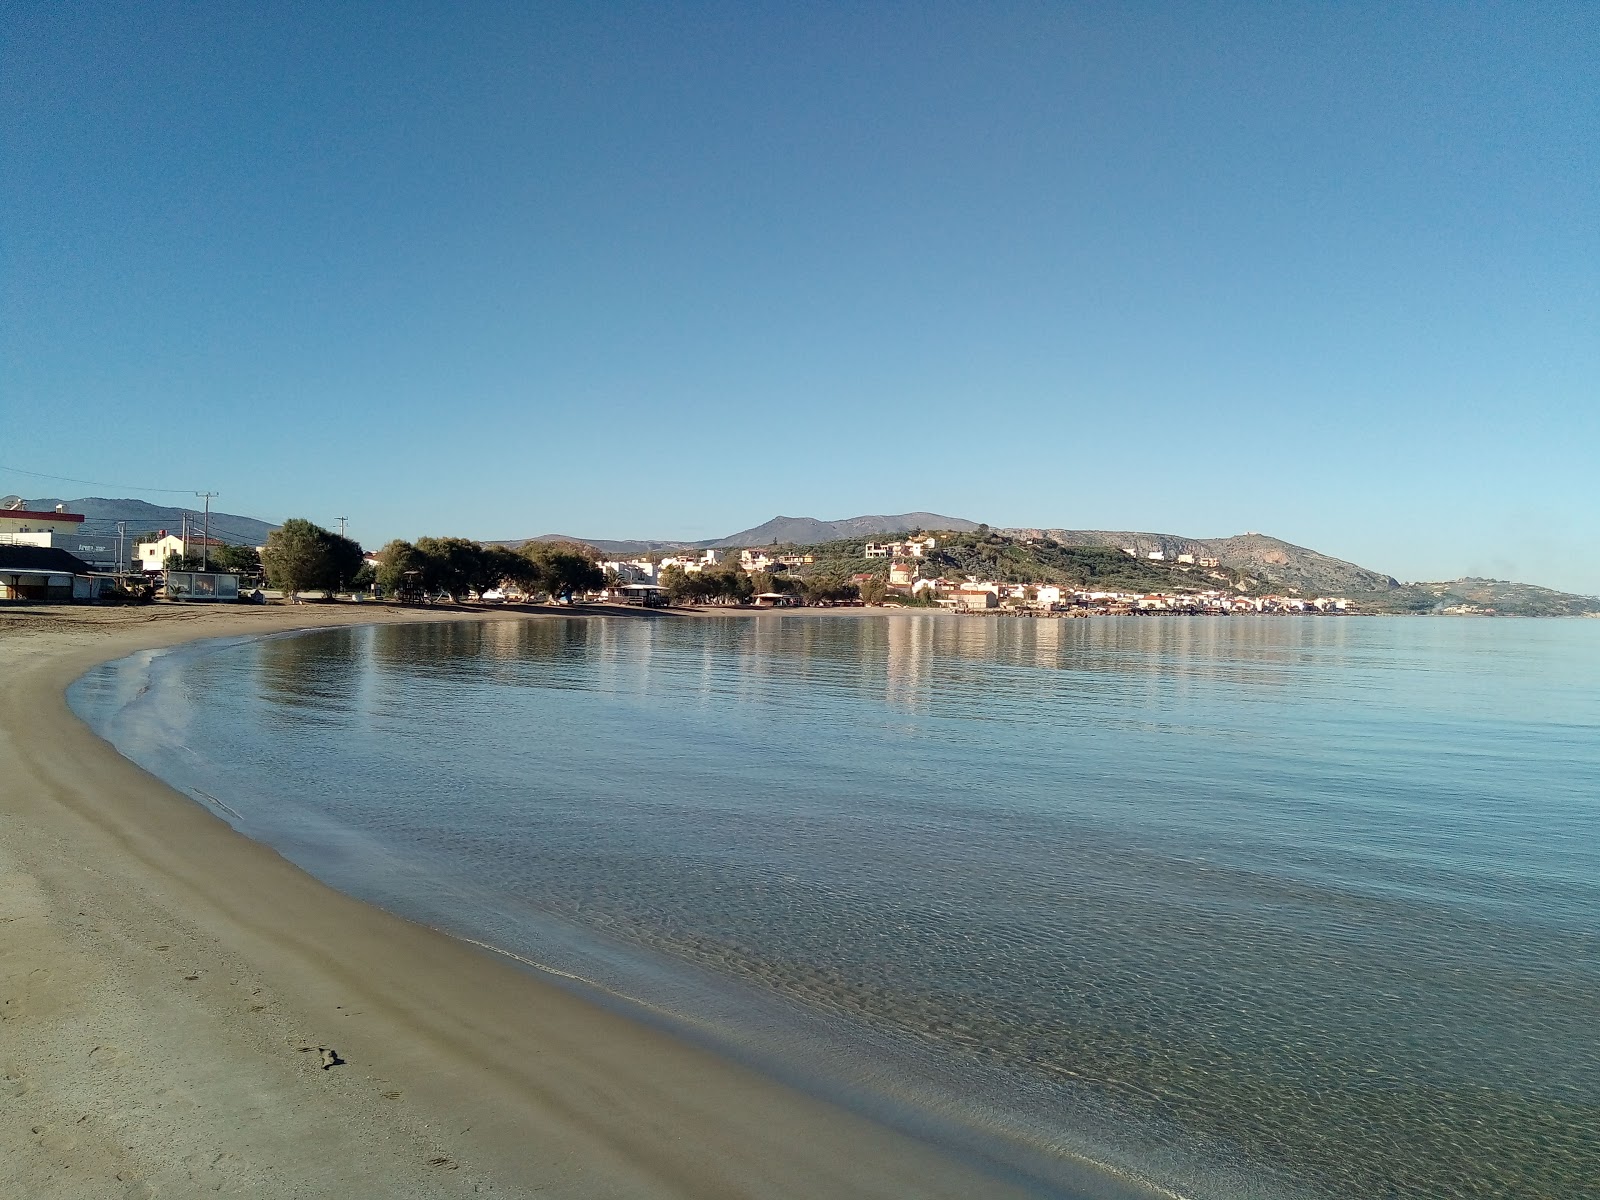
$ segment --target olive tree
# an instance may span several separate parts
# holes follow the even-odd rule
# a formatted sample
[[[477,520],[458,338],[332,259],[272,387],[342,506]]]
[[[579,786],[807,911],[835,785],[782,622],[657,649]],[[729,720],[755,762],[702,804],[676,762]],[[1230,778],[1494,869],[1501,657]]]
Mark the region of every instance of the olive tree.
[[[261,556],[263,568],[271,585],[293,600],[302,590],[331,587],[333,566],[331,540],[335,535],[305,519],[292,518],[270,533]]]
[[[605,587],[605,574],[595,560],[574,545],[562,543],[530,542],[521,547],[519,552],[528,560],[534,569],[535,586],[562,600],[570,601],[576,593]]]

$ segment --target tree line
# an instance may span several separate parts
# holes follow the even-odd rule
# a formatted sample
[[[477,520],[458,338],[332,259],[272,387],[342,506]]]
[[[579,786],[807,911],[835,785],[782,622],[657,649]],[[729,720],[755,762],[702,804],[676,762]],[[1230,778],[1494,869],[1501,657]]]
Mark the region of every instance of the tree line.
[[[530,542],[517,549],[455,537],[422,537],[413,542],[396,539],[383,546],[372,565],[357,542],[296,517],[270,533],[259,560],[269,584],[291,598],[302,591],[368,590],[376,586],[385,596],[404,601],[444,595],[456,601],[498,588],[515,587],[529,593],[542,592],[569,602],[575,594],[604,587],[608,581],[598,564],[579,547],[563,543]]]
[[[270,533],[259,564],[269,584],[291,598],[304,591],[378,590],[386,597],[404,602],[442,596],[458,601],[498,589],[514,588],[528,594],[543,593],[564,601],[618,583],[584,547],[562,542],[528,542],[515,549],[458,537],[422,537],[412,541],[396,539],[384,545],[370,564],[357,542],[296,517]],[[731,563],[691,573],[675,565],[662,571],[659,582],[671,604],[748,603],[757,594],[788,594],[808,604],[883,601],[885,589],[880,577],[857,584],[832,571],[802,576],[764,571],[750,574]]]
[[[658,582],[672,604],[747,603],[756,595],[771,594],[789,595],[808,604],[842,603],[861,599],[876,603],[883,599],[884,589],[880,580],[859,585],[838,577],[824,574],[803,576],[764,572],[748,573],[733,564],[690,573],[675,565],[662,570]]]
[[[565,543],[529,542],[516,549],[454,537],[422,537],[413,542],[393,540],[380,549],[372,580],[386,595],[405,600],[445,594],[455,601],[511,585],[527,593],[542,592],[569,602],[576,594],[605,587],[607,580],[597,562],[578,547]]]

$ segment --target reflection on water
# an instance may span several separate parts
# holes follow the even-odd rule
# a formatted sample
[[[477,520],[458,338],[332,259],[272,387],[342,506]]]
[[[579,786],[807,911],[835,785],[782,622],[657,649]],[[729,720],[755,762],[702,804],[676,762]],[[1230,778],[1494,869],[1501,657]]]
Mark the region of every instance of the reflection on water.
[[[936,1062],[984,1096],[983,1119],[1047,1147],[1079,1147],[1205,1194],[1569,1196],[1600,1179],[1600,945],[1600,696],[1600,623],[1182,619],[1015,621],[909,616],[883,619],[548,620],[376,627],[260,641],[133,664],[156,684],[140,703],[114,669],[84,680],[73,699],[135,758],[176,735],[204,751],[186,781],[229,799],[246,828],[349,890],[508,946],[530,945],[543,920],[701,966]]]

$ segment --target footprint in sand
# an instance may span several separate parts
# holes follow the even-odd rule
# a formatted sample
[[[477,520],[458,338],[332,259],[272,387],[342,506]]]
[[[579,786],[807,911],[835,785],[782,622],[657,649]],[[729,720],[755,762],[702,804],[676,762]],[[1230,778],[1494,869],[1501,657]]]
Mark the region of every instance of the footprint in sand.
[[[66,1153],[75,1149],[77,1145],[76,1139],[66,1132],[55,1130],[46,1126],[34,1126],[33,1131],[38,1137],[38,1144],[45,1150],[57,1153]]]
[[[8,1095],[19,1098],[27,1095],[33,1092],[37,1085],[29,1078],[19,1071],[12,1070],[0,1077],[0,1088]]]
[[[101,1045],[93,1048],[89,1053],[88,1058],[91,1064],[98,1066],[116,1065],[122,1062],[124,1057],[119,1048],[109,1045]]]
[[[219,1152],[211,1155],[196,1154],[183,1158],[182,1163],[190,1180],[204,1191],[240,1195],[259,1195],[254,1174],[246,1161],[226,1152]]]

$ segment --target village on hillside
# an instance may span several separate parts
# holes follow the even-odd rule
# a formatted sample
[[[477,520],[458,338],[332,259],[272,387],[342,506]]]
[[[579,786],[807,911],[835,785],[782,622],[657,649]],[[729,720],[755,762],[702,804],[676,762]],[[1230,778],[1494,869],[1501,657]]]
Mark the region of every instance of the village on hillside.
[[[843,596],[821,602],[911,605],[949,609],[962,613],[1003,615],[1230,614],[1344,613],[1352,609],[1348,598],[1266,594],[1242,595],[1230,588],[1197,586],[1162,590],[1075,586],[1044,580],[1006,580],[927,569],[940,542],[936,535],[921,534],[904,541],[838,543],[791,553],[778,549],[701,550],[696,553],[601,561],[612,594],[646,596],[683,590],[679,578],[736,570],[771,585],[749,597],[757,607],[806,603],[803,571],[815,568],[826,552],[829,565],[838,566],[843,553],[858,553],[863,569],[847,574]],[[1222,567],[1218,560],[1181,553],[1173,566],[1214,570]],[[1146,562],[1163,562],[1167,556],[1158,550],[1144,555]],[[1138,559],[1136,550],[1122,546],[1116,552]]]

